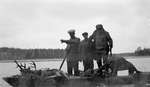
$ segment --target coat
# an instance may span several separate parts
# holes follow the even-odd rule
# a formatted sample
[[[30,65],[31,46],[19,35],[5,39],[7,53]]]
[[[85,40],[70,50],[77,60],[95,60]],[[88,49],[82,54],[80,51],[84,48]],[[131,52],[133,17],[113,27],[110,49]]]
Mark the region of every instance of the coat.
[[[95,48],[95,49],[100,51],[100,50],[104,51],[102,50],[109,51],[109,49],[113,47],[113,41],[111,37],[108,32],[103,29],[99,30],[97,28],[97,31],[96,29],[90,37],[89,40],[92,40],[90,41],[94,40]]]
[[[92,55],[92,49],[90,47],[89,40],[87,39],[85,39],[81,41],[79,47],[80,58],[83,60],[90,59],[94,58],[92,57],[93,53]]]
[[[72,37],[70,40],[66,40],[67,45],[66,49],[66,53],[67,61],[78,61],[79,59],[79,49],[80,39],[76,37],[72,39]]]

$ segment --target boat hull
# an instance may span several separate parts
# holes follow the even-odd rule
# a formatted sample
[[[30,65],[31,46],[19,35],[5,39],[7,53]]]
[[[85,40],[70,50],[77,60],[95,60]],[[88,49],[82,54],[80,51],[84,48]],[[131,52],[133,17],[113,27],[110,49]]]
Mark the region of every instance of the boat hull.
[[[69,78],[69,80],[64,80],[64,79],[60,77],[54,78],[43,77],[31,75],[28,75],[24,76],[18,75],[10,77],[6,77],[3,79],[11,85],[11,86],[16,87],[117,87],[115,86],[124,87],[126,84],[127,86],[128,87],[130,85],[132,87],[149,87],[146,85],[149,85],[150,81],[150,72],[142,72],[144,73],[136,74],[135,74],[131,76],[119,76],[106,78],[94,77],[76,77],[74,76]]]

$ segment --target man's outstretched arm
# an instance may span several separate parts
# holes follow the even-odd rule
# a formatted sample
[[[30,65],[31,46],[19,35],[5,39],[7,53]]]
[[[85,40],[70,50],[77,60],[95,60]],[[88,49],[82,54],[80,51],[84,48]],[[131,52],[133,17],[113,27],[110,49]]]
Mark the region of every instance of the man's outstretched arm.
[[[63,43],[69,44],[80,43],[80,39],[74,39],[72,40],[61,40],[62,44]]]

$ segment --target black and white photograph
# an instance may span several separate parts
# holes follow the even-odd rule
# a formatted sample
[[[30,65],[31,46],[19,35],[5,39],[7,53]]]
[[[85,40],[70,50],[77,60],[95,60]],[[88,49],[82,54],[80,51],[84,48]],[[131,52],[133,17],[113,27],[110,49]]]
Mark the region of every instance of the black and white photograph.
[[[150,18],[150,0],[0,0],[0,87],[150,87]]]

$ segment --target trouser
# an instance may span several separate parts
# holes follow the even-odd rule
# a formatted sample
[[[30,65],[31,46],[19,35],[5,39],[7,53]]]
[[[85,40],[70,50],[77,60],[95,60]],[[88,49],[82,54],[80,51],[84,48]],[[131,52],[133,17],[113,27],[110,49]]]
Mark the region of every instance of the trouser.
[[[89,70],[87,69],[92,69],[92,71],[94,67],[93,60],[94,59],[89,59],[85,58],[87,59],[83,60],[84,71]]]
[[[98,52],[97,54],[97,58],[96,59],[99,70],[102,66],[102,65],[106,64],[108,60],[108,55],[106,51],[101,51],[103,52]],[[102,61],[103,59],[103,63]]]
[[[69,75],[73,75],[73,69],[74,71],[74,75],[77,76],[79,75],[78,65],[78,61],[74,61],[70,60],[68,61],[67,62],[67,71]]]

